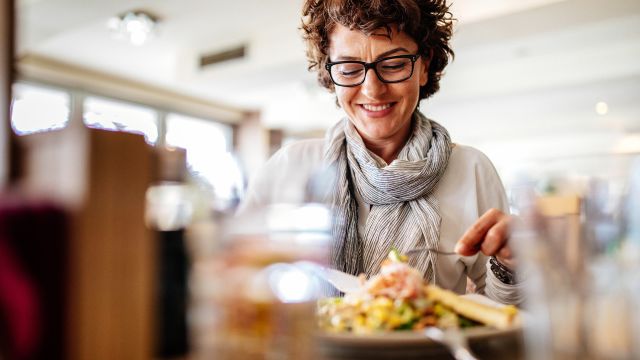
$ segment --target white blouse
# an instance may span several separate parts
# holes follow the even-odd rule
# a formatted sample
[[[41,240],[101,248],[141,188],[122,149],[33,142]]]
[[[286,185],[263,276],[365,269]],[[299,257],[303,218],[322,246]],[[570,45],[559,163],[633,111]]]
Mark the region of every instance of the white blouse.
[[[495,208],[508,213],[508,204],[503,186],[497,172],[488,158],[478,150],[467,146],[457,145],[453,147],[446,171],[436,187],[434,195],[439,202],[441,219],[439,248],[445,251],[452,251],[457,241],[472,224],[489,209]],[[309,180],[323,166],[323,139],[315,139],[296,142],[279,150],[253,178],[239,212],[256,207],[277,203],[300,203],[304,200]],[[435,284],[461,294],[466,293],[467,277],[476,285],[476,292],[483,293],[494,300],[506,304],[517,304],[522,301],[517,285],[507,285],[498,280],[490,270],[487,257],[479,253],[473,256],[467,257],[456,255],[438,255],[435,272]],[[358,229],[362,233],[371,207],[356,194],[358,206]]]

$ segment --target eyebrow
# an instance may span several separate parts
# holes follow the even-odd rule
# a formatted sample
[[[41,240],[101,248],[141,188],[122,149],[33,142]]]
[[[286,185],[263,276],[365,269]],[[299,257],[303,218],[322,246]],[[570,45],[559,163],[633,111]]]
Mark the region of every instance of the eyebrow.
[[[396,53],[399,52],[404,52],[408,53],[410,52],[406,49],[402,47],[399,47],[385,52],[378,55],[375,60],[379,60],[380,59]],[[333,60],[334,61],[360,61],[360,59],[356,57],[346,56],[340,56]]]

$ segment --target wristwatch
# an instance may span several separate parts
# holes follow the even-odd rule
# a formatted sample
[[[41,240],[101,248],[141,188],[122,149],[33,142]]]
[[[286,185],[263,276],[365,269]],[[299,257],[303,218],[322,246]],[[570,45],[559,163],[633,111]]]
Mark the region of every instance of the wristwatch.
[[[490,260],[490,267],[493,273],[502,283],[510,285],[516,285],[516,278],[514,272],[498,261],[495,256],[491,256]]]

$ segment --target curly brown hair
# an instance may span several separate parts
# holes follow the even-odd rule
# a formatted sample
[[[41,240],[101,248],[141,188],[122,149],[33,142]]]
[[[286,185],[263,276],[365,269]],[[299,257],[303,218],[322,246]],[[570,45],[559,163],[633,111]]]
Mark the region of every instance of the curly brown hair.
[[[391,26],[396,25],[398,30],[407,33],[419,46],[418,53],[424,58],[430,59],[427,85],[420,87],[420,99],[428,98],[438,91],[441,76],[451,56],[452,60],[455,54],[448,44],[452,34],[453,19],[445,0],[305,0],[302,12],[302,25],[303,37],[307,46],[307,56],[310,70],[317,70],[319,83],[332,92],[336,90],[328,72],[323,70],[328,60],[329,36],[336,24],[340,24],[352,30],[358,30],[368,35],[381,28],[386,29],[387,35],[391,37]]]

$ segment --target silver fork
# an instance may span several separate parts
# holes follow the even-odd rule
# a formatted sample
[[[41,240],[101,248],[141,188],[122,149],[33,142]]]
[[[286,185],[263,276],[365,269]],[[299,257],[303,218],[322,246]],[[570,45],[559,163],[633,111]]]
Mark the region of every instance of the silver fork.
[[[434,248],[428,247],[422,247],[418,248],[415,248],[408,251],[404,253],[406,256],[409,256],[417,254],[423,252],[427,252],[425,251],[436,253],[442,255],[458,255],[456,252],[452,251],[445,251]]]
[[[450,352],[456,360],[478,360],[469,348],[465,334],[458,328],[452,328],[442,329],[435,327],[429,327],[424,330],[424,335],[432,340],[439,342],[448,347]]]

